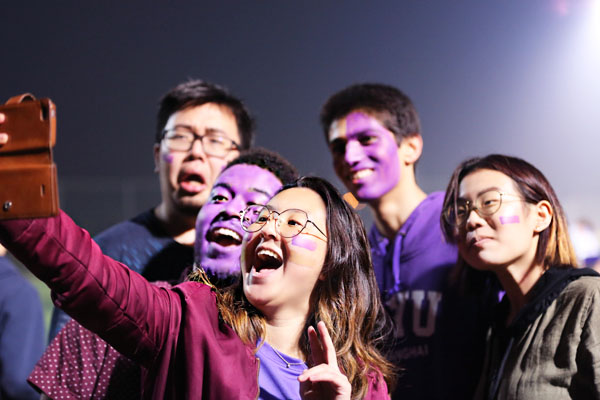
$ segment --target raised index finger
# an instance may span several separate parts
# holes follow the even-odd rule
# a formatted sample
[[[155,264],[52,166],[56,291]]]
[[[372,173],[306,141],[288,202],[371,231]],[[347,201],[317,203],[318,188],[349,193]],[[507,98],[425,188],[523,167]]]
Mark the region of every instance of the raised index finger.
[[[311,356],[313,365],[317,365],[321,364],[326,363],[326,357],[323,350],[317,333],[313,326],[308,326],[308,334],[311,352]]]
[[[338,367],[337,360],[336,350],[324,322],[320,321],[317,326],[319,333],[321,345],[325,359],[325,363],[331,366]]]

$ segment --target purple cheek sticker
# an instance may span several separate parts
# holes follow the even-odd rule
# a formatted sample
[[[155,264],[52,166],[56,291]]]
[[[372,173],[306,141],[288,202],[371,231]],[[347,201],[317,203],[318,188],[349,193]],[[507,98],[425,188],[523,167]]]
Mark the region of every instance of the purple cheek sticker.
[[[501,224],[510,224],[519,223],[520,221],[519,217],[516,215],[512,216],[501,216],[499,217]]]
[[[172,164],[173,160],[173,156],[174,155],[166,153],[168,154],[163,154],[162,157],[163,161],[164,161],[169,164]]]
[[[309,239],[301,234],[298,235],[294,237],[293,236],[291,243],[296,246],[304,248],[310,251],[315,251],[317,247],[317,245],[314,240]]]

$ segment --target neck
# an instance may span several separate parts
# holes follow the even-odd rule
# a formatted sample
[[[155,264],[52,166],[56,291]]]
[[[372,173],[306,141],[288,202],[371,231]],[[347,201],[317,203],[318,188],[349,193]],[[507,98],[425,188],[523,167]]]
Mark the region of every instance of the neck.
[[[403,176],[394,188],[381,197],[368,203],[374,212],[375,224],[380,233],[391,239],[394,238],[398,231],[417,207],[428,195],[416,184],[414,175],[410,176]]]
[[[531,290],[545,271],[545,267],[541,264],[532,262],[526,267],[514,263],[496,274],[500,282],[508,297],[510,305],[510,309],[506,324],[509,325],[514,319],[520,310],[526,305],[529,300],[529,294]]]
[[[278,351],[292,357],[300,359],[305,359],[305,356],[302,352],[299,346],[299,342],[305,325],[306,317],[304,316],[296,316],[298,317],[270,318],[267,319],[266,328],[266,336],[265,340],[274,348]]]
[[[163,202],[154,209],[154,213],[167,233],[176,241],[181,244],[193,246],[195,238],[195,216],[186,215],[169,206]]]

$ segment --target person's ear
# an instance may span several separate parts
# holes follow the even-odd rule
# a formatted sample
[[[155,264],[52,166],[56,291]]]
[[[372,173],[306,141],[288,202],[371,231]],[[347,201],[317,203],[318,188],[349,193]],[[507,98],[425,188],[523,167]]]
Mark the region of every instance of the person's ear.
[[[154,156],[154,171],[152,172],[158,173],[159,171],[159,160],[160,148],[160,144],[155,143],[153,148]]]
[[[422,153],[423,147],[423,140],[421,134],[416,134],[411,136],[403,138],[401,143],[399,147],[399,156],[402,162],[408,165],[412,165],[416,163],[419,159]]]
[[[550,226],[553,216],[553,210],[551,204],[546,200],[542,200],[535,205],[535,224],[534,231],[538,233],[543,231]]]

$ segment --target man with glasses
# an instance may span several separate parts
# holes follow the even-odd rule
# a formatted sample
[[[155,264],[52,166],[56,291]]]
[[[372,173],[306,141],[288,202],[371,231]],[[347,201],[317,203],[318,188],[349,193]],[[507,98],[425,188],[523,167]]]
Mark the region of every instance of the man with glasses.
[[[470,398],[478,377],[477,364],[481,356],[485,332],[482,326],[480,338],[476,321],[477,303],[467,300],[460,300],[448,289],[449,273],[457,259],[457,249],[445,242],[439,226],[444,195],[440,192],[426,194],[416,183],[415,166],[421,155],[423,147],[419,117],[411,100],[395,87],[379,84],[357,84],[349,87],[331,96],[321,110],[321,121],[337,176],[357,200],[370,205],[376,221],[369,234],[373,264],[383,300],[395,326],[395,340],[390,346],[389,358],[402,369],[393,398],[414,399]]]
[[[198,80],[191,80],[177,86],[164,95],[160,102],[157,118],[154,149],[155,171],[159,175],[161,201],[159,205],[127,221],[118,224],[99,234],[95,239],[105,254],[127,265],[151,281],[174,281],[179,279],[182,271],[193,263],[193,245],[195,237],[194,227],[197,214],[208,198],[213,182],[227,163],[239,155],[239,151],[251,147],[254,134],[254,122],[243,102],[218,85]],[[56,307],[53,315],[50,332],[51,340],[70,318]]]

